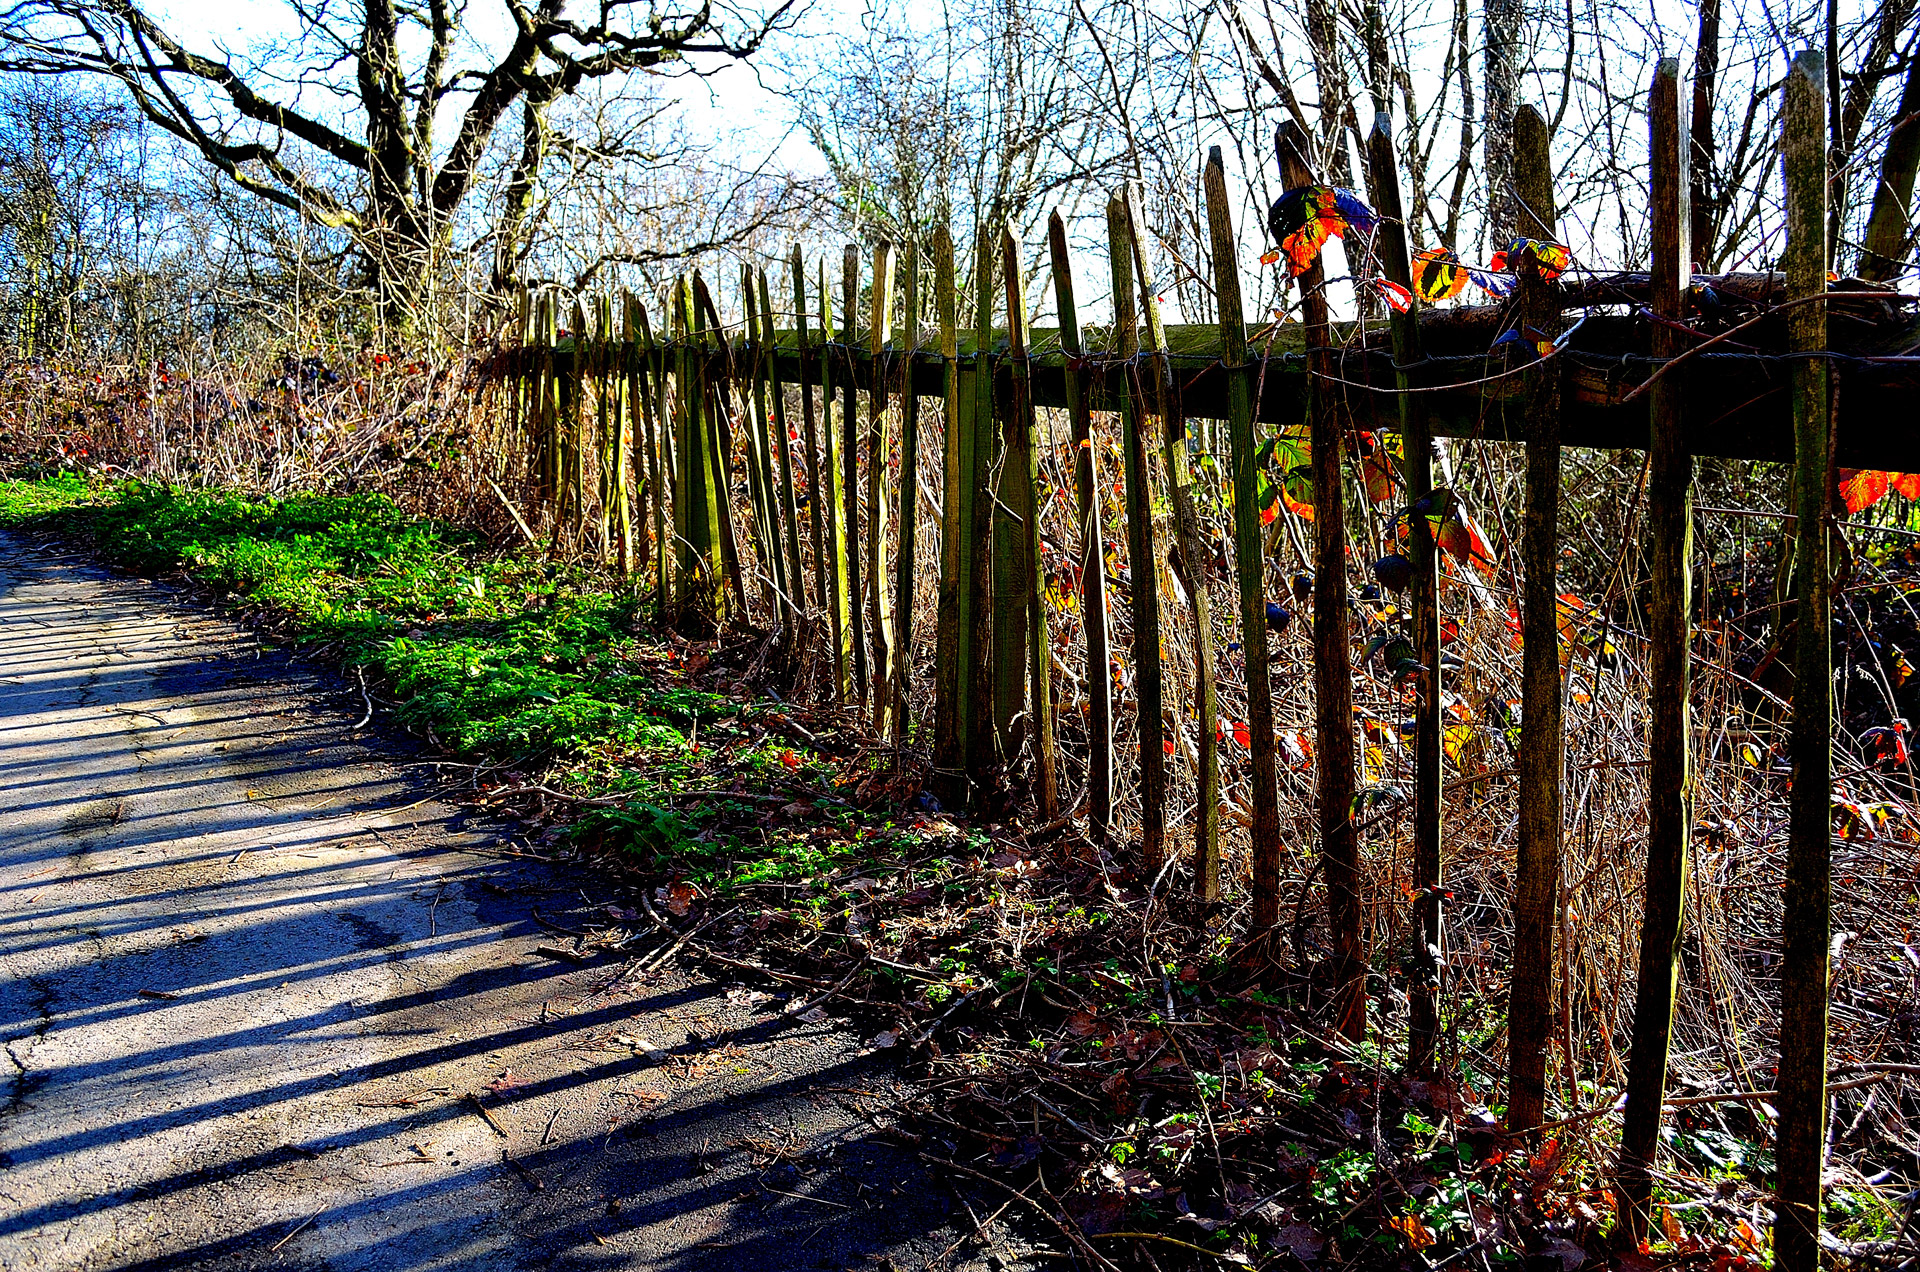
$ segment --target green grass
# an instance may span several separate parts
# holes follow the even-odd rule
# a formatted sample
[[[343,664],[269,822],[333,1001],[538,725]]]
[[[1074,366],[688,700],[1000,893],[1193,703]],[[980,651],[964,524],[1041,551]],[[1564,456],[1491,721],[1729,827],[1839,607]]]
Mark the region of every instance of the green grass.
[[[637,626],[633,593],[605,574],[494,551],[461,530],[408,518],[383,496],[296,496],[278,500],[141,482],[96,489],[67,477],[0,483],[0,525],[37,527],[88,539],[110,564],[144,574],[184,573],[228,602],[255,608],[280,632],[366,673],[382,697],[398,700],[400,720],[453,752],[551,776],[581,793],[630,793],[633,802],[586,819],[579,828],[599,841],[664,857],[689,850],[715,882],[810,872],[826,865],[819,850],[761,845],[744,862],[721,861],[740,847],[722,828],[752,810],[713,805],[669,814],[662,808],[679,788],[721,785],[739,777],[758,790],[777,778],[819,784],[831,770],[804,750],[749,735],[757,705],[694,684],[665,641]]]
[[[633,602],[590,575],[487,552],[470,535],[405,517],[385,496],[299,496],[275,500],[143,483],[112,487],[99,504],[86,505],[84,486],[64,478],[58,482],[6,483],[0,498],[0,520],[16,523],[30,517],[87,530],[102,557],[122,568],[153,575],[180,569],[218,594],[268,608],[303,642],[336,645],[345,662],[376,672],[402,702],[402,719],[458,752],[530,761],[598,746],[679,742],[674,726],[646,712],[650,678],[636,674]]]

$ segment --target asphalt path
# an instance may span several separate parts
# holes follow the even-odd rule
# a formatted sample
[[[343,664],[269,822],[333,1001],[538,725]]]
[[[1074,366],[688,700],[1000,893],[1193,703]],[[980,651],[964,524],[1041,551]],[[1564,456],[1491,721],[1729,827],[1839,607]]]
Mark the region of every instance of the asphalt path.
[[[432,795],[436,770],[369,726],[358,687],[260,646],[254,636],[150,582],[115,578],[56,548],[0,537],[0,1269],[900,1269],[1021,1266],[1012,1249],[978,1242],[971,1203],[931,1178],[892,1116],[904,1090],[892,1056],[846,1019],[795,1024],[765,986],[732,985],[672,966],[647,974],[616,954],[574,961],[537,952],[622,919],[594,877],[521,856],[512,829],[473,823]]]

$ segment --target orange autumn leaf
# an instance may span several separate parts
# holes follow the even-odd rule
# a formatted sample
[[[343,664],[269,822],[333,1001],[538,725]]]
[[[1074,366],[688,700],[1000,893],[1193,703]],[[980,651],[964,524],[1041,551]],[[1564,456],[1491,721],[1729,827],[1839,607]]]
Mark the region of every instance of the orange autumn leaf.
[[[1379,450],[1367,455],[1363,465],[1363,474],[1368,497],[1373,503],[1381,503],[1393,498],[1397,488],[1396,473],[1391,459]]]
[[[1888,471],[1840,468],[1836,470],[1837,490],[1849,514],[1857,514],[1882,500],[1891,492],[1911,501],[1920,502],[1920,474],[1900,473]]]
[[[1403,1234],[1412,1248],[1417,1250],[1424,1249],[1434,1244],[1436,1238],[1433,1232],[1417,1215],[1408,1214],[1388,1218],[1388,1225]]]
[[[1880,470],[1838,469],[1837,473],[1840,495],[1850,516],[1870,507],[1885,497],[1891,488],[1891,473]]]

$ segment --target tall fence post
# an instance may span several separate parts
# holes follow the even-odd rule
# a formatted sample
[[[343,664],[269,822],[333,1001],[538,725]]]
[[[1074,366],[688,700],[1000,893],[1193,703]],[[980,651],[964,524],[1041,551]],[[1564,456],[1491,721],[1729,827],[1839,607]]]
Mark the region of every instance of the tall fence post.
[[[784,388],[779,369],[777,332],[767,270],[763,266],[756,271],[768,373],[768,385],[773,429],[779,461],[779,513],[784,522],[787,574],[790,591],[787,598],[791,617],[797,629],[804,621],[806,610],[806,592],[793,479],[792,451],[795,439],[786,408]]]
[[[1620,1229],[1635,1244],[1648,1236],[1652,1180],[1680,970],[1680,941],[1688,876],[1691,817],[1689,628],[1691,609],[1691,457],[1684,447],[1682,372],[1663,376],[1650,391],[1650,437],[1646,527],[1650,543],[1648,738],[1648,830],[1643,919],[1632,1042],[1617,1178]],[[1691,265],[1690,239],[1688,110],[1677,58],[1660,59],[1649,101],[1652,229],[1651,310],[1677,325],[1682,318]],[[1657,358],[1677,357],[1685,347],[1672,327],[1654,324],[1651,345]]]
[[[1105,544],[1101,515],[1101,480],[1097,454],[1092,437],[1090,404],[1078,364],[1084,355],[1064,223],[1057,209],[1049,218],[1049,246],[1063,360],[1064,389],[1073,434],[1080,537],[1079,571],[1083,629],[1085,633],[1089,755],[1087,777],[1090,835],[1096,843],[1105,844],[1110,830],[1112,809],[1112,704],[1105,568]]]
[[[887,738],[892,732],[890,717],[894,693],[892,673],[892,627],[888,598],[887,531],[887,455],[889,448],[888,344],[891,332],[895,257],[892,242],[882,241],[875,245],[869,338],[870,378],[868,401],[867,458],[868,481],[867,502],[866,573],[869,581],[871,622],[872,722],[876,735]]]
[[[668,529],[668,476],[673,471],[668,444],[669,403],[665,354],[657,345],[646,306],[635,297],[632,309],[638,324],[639,351],[646,374],[645,419],[647,425],[646,456],[653,528],[654,604],[655,618],[663,621],[670,607],[669,557],[675,548]]]
[[[1008,347],[1005,362],[994,369],[988,398],[995,427],[995,446],[985,453],[998,456],[997,477],[991,496],[992,659],[994,680],[993,723],[1003,759],[1012,765],[1020,748],[1012,730],[1025,713],[1031,624],[1026,620],[1028,559],[1024,535],[1029,518],[1021,487],[1028,487],[1024,438],[1013,397],[1016,378],[1025,371],[1018,340],[1018,311],[1024,304],[1003,282],[1004,254],[1016,250],[1003,228],[990,228],[980,249],[989,261],[989,281],[1001,283],[1001,298],[1008,301]]]
[[[560,443],[562,486],[561,511],[555,523],[555,547],[561,544],[560,526],[563,519],[571,535],[570,547],[577,552],[585,546],[585,468],[590,447],[585,440],[591,429],[584,405],[593,357],[593,322],[584,297],[575,296],[571,316],[572,344],[567,373],[562,381],[557,435]]]
[[[1774,1232],[1775,1266],[1783,1272],[1813,1272],[1820,1262],[1818,1241],[1827,1116],[1826,1068],[1829,989],[1832,675],[1831,647],[1830,506],[1833,491],[1829,364],[1809,357],[1793,366],[1792,408],[1795,443],[1796,533],[1794,555],[1796,610],[1795,686],[1789,751],[1792,769],[1782,943],[1777,1204]],[[1824,57],[1809,49],[1796,57],[1786,82],[1782,142],[1787,221],[1786,278],[1789,300],[1802,302],[1788,315],[1790,347],[1796,352],[1815,352],[1827,346],[1826,306],[1816,298],[1826,290],[1827,137]]]
[[[707,425],[705,351],[693,288],[683,276],[676,284],[676,324],[679,343],[677,375],[680,391],[679,434],[676,447],[680,467],[675,504],[681,581],[677,592],[682,605],[717,623],[722,611],[721,533],[718,504],[725,488],[716,486],[710,454],[712,433]],[[682,518],[680,504],[687,504]]]
[[[639,332],[634,324],[634,294],[620,287],[620,320],[616,332],[611,372],[620,431],[614,440],[614,525],[619,536],[614,545],[622,578],[647,568],[647,481],[634,454],[637,441],[645,454],[645,378],[639,367]],[[639,561],[634,560],[634,494],[639,494]]]
[[[1359,849],[1353,814],[1356,763],[1351,656],[1348,635],[1345,502],[1342,475],[1346,447],[1335,400],[1325,387],[1332,372],[1324,268],[1318,260],[1299,277],[1309,364],[1309,431],[1314,497],[1313,657],[1316,713],[1316,799],[1334,953],[1336,1027],[1344,1038],[1361,1039],[1366,1031],[1365,961],[1361,931]],[[1275,143],[1286,189],[1315,184],[1306,135],[1290,120],[1279,127]]]
[[[1250,378],[1254,369],[1248,353],[1236,240],[1233,230],[1221,147],[1212,147],[1203,175],[1213,253],[1223,369],[1227,382],[1236,566],[1241,604],[1242,653],[1248,698],[1247,717],[1251,758],[1251,843],[1252,925],[1258,932],[1273,928],[1280,920],[1280,830],[1277,789],[1276,743],[1268,657],[1265,554],[1261,534],[1258,452]]]
[[[1438,1002],[1443,955],[1441,830],[1442,820],[1442,673],[1438,600],[1438,552],[1428,517],[1411,513],[1407,518],[1407,547],[1413,564],[1410,605],[1416,661],[1428,669],[1421,683],[1414,721],[1413,932],[1410,964],[1408,1066],[1412,1074],[1432,1073],[1439,1033]],[[1418,504],[1433,493],[1434,446],[1425,398],[1408,390],[1414,386],[1410,366],[1421,358],[1417,298],[1405,312],[1395,312],[1390,320],[1397,397],[1408,505]],[[1412,280],[1400,182],[1389,116],[1377,113],[1369,138],[1369,162],[1380,225],[1375,244],[1385,278],[1412,292]]]
[[[832,303],[824,259],[817,274],[821,336],[821,423],[824,445],[822,481],[811,492],[815,501],[826,503],[826,532],[830,557],[828,573],[831,599],[828,605],[835,665],[835,703],[844,705],[850,694],[850,658],[853,645],[853,628],[849,597],[849,527],[845,524],[844,470],[840,462],[841,442],[836,428],[833,366]]]
[[[1561,445],[1561,364],[1551,361],[1525,376],[1526,494],[1522,535],[1522,733],[1518,758],[1519,800],[1514,897],[1514,972],[1510,980],[1508,1132],[1529,1132],[1543,1120],[1547,1050],[1550,1038],[1555,924],[1559,904],[1563,749],[1562,701],[1557,580]],[[1547,124],[1529,105],[1515,114],[1513,175],[1518,237],[1551,241],[1556,225]],[[1532,332],[1551,333],[1560,321],[1551,283],[1540,274],[1532,252],[1513,252],[1519,279],[1519,321]]]
[[[762,576],[768,583],[761,591],[772,591],[770,609],[781,623],[788,625],[784,561],[780,549],[768,439],[766,396],[764,390],[764,347],[758,335],[760,314],[750,266],[743,262],[740,274],[745,315],[744,334],[737,351],[745,367],[746,402],[741,423],[746,434],[744,451],[754,523],[755,555]]]
[[[745,588],[745,572],[741,566],[734,522],[731,477],[733,441],[728,395],[731,382],[731,354],[722,322],[700,270],[692,275],[696,314],[695,332],[700,382],[707,425],[707,456],[713,485],[722,571],[716,586],[716,626],[725,620],[724,595],[730,587],[739,617],[750,617]],[[716,365],[721,369],[717,379],[712,371]]]
[[[893,712],[893,736],[896,746],[905,746],[909,728],[909,703],[913,668],[912,637],[916,576],[919,443],[919,398],[913,380],[920,341],[919,285],[921,246],[917,240],[908,240],[905,251],[902,296],[902,347],[899,353],[901,440],[897,496],[898,539],[894,589]]]
[[[1137,283],[1148,334],[1148,352],[1155,370],[1165,459],[1177,550],[1171,559],[1188,599],[1194,625],[1194,682],[1198,756],[1194,821],[1194,887],[1207,902],[1220,897],[1219,820],[1220,816],[1219,739],[1216,672],[1210,598],[1210,554],[1202,537],[1192,492],[1189,434],[1146,250],[1144,213],[1137,186],[1128,185],[1125,195]]]
[[[1000,734],[997,727],[997,661],[991,652],[997,649],[992,525],[996,503],[989,485],[995,469],[996,436],[996,378],[992,320],[995,310],[995,242],[984,225],[975,226],[975,351],[971,377],[971,411],[963,388],[961,414],[969,428],[963,460],[963,486],[968,498],[963,550],[968,556],[965,575],[971,595],[969,620],[974,643],[972,663],[961,672],[972,677],[967,760],[969,779],[985,775],[1001,761]]]
[[[958,361],[958,308],[956,266],[951,231],[941,225],[934,237],[935,295],[940,334],[944,400],[942,455],[941,555],[936,637],[936,706],[932,772],[936,797],[957,809],[966,801],[966,735],[973,654],[970,594],[961,586],[963,529],[971,506],[970,476],[962,464],[963,445],[971,453],[960,395],[961,373]]]
[[[1028,718],[1026,736],[1031,739],[1040,816],[1049,822],[1058,816],[1057,762],[1052,694],[1052,644],[1044,604],[1045,576],[1039,521],[1041,510],[1035,411],[1032,398],[1030,344],[1020,249],[1009,228],[1003,228],[1000,236],[1008,314],[1009,409],[1007,414],[1004,489],[1012,498],[1015,572],[1025,611],[1023,626],[1028,647],[1023,677],[1029,688],[1024,702]]]
[[[1136,708],[1136,732],[1140,751],[1141,863],[1143,876],[1150,884],[1156,882],[1165,864],[1165,760],[1157,549],[1151,512],[1150,457],[1142,427],[1144,394],[1133,365],[1139,351],[1132,262],[1132,243],[1126,206],[1116,194],[1107,206],[1111,290],[1114,318],[1112,354],[1119,360],[1125,381],[1116,401],[1121,418],[1132,643],[1131,656]]]
[[[841,516],[846,545],[845,568],[848,620],[846,634],[851,646],[850,679],[855,700],[865,706],[870,686],[868,638],[865,625],[866,599],[861,578],[863,547],[860,524],[859,471],[860,436],[857,405],[857,376],[854,358],[860,268],[858,247],[849,244],[843,252],[841,330],[837,353],[844,363],[844,381],[841,391]]]
[[[798,244],[793,247],[789,269],[794,308],[795,345],[801,415],[801,443],[806,473],[806,502],[810,542],[813,550],[815,597],[822,611],[830,616],[831,655],[835,668],[834,692],[838,696],[838,613],[830,580],[831,560],[828,549],[830,542],[823,529],[823,508],[827,505],[818,432],[814,408],[814,382],[825,378],[810,371],[812,357],[809,334],[804,259]]]

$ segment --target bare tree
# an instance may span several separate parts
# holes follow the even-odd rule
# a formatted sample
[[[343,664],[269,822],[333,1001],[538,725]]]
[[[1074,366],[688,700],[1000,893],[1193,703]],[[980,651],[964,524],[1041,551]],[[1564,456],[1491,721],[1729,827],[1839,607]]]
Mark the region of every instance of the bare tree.
[[[747,59],[788,22],[800,0],[782,0],[766,11],[716,10],[711,0],[684,12],[628,0],[599,0],[586,20],[569,17],[567,0],[504,0],[506,35],[491,41],[461,0],[364,0],[345,15],[326,0],[289,0],[298,33],[284,46],[254,60],[198,53],[131,0],[15,0],[0,8],[0,69],[43,75],[88,74],[117,82],[150,123],[180,139],[239,187],[308,218],[353,233],[365,273],[389,321],[402,322],[471,192],[498,127],[516,105],[522,106],[521,171],[531,183],[545,146],[544,111],[586,84],[639,71],[697,67],[688,59]],[[525,213],[526,203],[509,198],[508,217]],[[331,99],[339,105],[323,111],[309,104]],[[443,136],[438,126],[451,115],[455,126]]]

